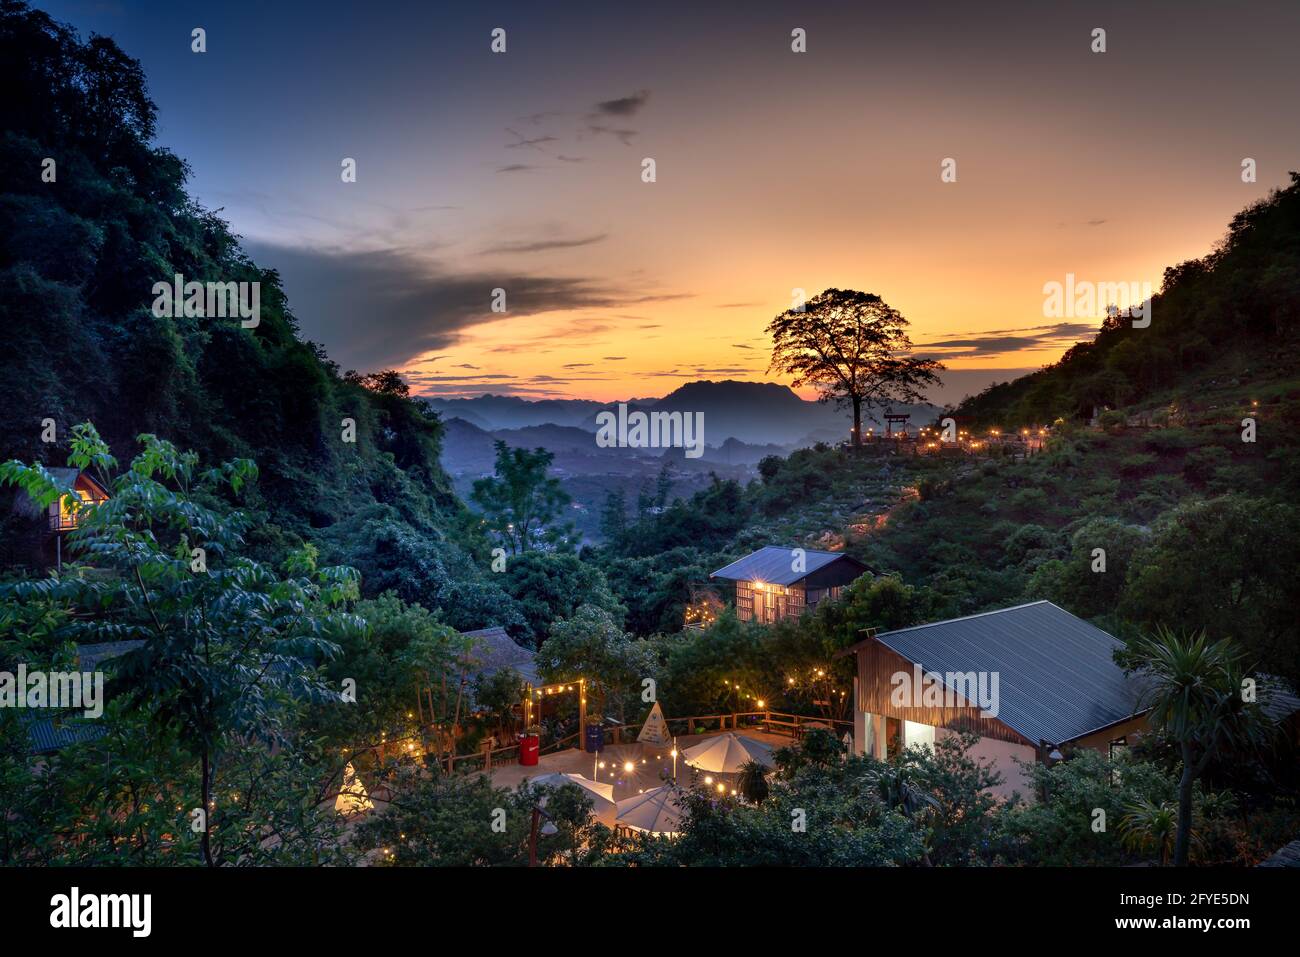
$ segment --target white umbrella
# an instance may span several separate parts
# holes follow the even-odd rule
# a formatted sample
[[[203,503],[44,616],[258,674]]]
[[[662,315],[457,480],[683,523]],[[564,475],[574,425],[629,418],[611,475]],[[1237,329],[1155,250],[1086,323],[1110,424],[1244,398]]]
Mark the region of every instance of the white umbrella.
[[[755,761],[770,768],[774,763],[770,749],[765,745],[752,739],[740,737],[731,731],[712,738],[683,752],[685,762],[696,769],[714,773],[737,773],[748,761]]]
[[[680,823],[685,810],[678,804],[677,796],[669,785],[664,785],[617,802],[617,823],[632,829],[657,834],[676,834],[680,829]]]
[[[531,783],[536,786],[551,788],[557,788],[571,784],[576,785],[585,790],[593,803],[592,811],[598,820],[610,827],[614,827],[617,808],[614,798],[614,788],[612,784],[594,781],[575,773],[552,773],[531,779]]]

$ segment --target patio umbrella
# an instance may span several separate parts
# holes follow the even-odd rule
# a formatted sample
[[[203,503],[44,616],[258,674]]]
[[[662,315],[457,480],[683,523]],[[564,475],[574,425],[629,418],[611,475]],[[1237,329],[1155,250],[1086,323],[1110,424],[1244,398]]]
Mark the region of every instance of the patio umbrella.
[[[664,785],[618,802],[617,823],[634,830],[658,834],[674,834],[678,832],[684,811],[669,785]]]
[[[769,768],[774,764],[770,748],[755,740],[739,736],[731,731],[714,737],[684,751],[683,756],[686,764],[699,770],[715,773],[737,773],[748,761],[755,761]]]
[[[593,803],[592,812],[600,822],[614,828],[617,808],[614,798],[614,788],[612,784],[594,781],[575,773],[551,773],[531,779],[532,785],[551,788],[557,788],[570,784],[576,785],[584,790]]]

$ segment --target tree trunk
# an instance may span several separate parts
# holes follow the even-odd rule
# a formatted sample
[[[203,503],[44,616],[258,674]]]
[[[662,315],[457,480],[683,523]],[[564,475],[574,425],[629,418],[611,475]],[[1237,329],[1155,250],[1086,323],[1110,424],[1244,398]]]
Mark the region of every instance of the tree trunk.
[[[1195,775],[1190,744],[1183,743],[1183,768],[1179,783],[1179,809],[1174,860],[1174,866],[1185,867],[1188,863],[1192,816],[1192,800]]]
[[[853,446],[858,447],[862,446],[861,425],[861,397],[855,395],[852,397],[853,411]]]
[[[210,797],[209,762],[208,748],[205,744],[202,750],[201,761],[202,782],[201,786],[202,802],[202,819],[204,826],[201,842],[202,852],[205,864],[210,867],[214,866],[210,844],[210,815],[212,811]]]

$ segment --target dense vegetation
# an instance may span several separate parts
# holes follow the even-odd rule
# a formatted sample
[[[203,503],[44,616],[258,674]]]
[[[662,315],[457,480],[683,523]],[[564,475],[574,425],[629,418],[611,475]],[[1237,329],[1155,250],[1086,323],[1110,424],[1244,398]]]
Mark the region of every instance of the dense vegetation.
[[[0,457],[63,465],[71,426],[92,420],[114,452],[124,456],[142,431],[178,439],[206,460],[253,459],[260,469],[248,546],[263,557],[277,560],[312,539],[336,561],[420,569],[421,585],[457,609],[463,627],[494,625],[495,606],[511,607],[487,576],[489,545],[452,491],[439,461],[441,425],[395,376],[342,375],[318,344],[303,341],[276,272],[260,268],[243,254],[225,222],[193,202],[184,190],[189,167],[166,149],[152,145],[156,115],[139,65],[102,36],[81,43],[72,30],[17,2],[0,4],[0,79],[4,86],[0,156],[0,319],[7,340],[0,365]],[[155,317],[153,286],[181,274],[186,281],[260,282],[260,324],[245,329],[237,319]],[[0,564],[22,563],[18,528],[6,527]],[[45,419],[55,422],[57,443],[42,441]],[[344,441],[345,418],[355,422],[355,442]],[[42,176],[45,157],[54,160],[53,182]]]
[[[0,0],[0,75],[5,85],[0,222],[0,313],[9,346],[0,360],[0,494],[47,506],[71,491],[45,467],[71,465],[95,475],[112,498],[83,514],[61,575],[25,566],[30,516],[3,500],[6,577],[0,585],[0,670],[70,667],[81,644],[142,641],[111,663],[111,705],[94,727],[66,715],[77,739],[52,756],[33,757],[24,718],[0,712],[0,863],[524,863],[531,796],[445,772],[441,759],[514,734],[518,681],[509,673],[475,681],[471,645],[459,632],[499,624],[536,654],[545,678],[588,677],[594,713],[633,723],[645,717],[648,678],[669,716],[767,708],[843,719],[850,708],[849,662],[834,655],[868,626],[884,629],[1046,597],[1127,637],[1165,626],[1227,640],[1257,668],[1300,681],[1290,579],[1300,557],[1300,514],[1296,507],[1300,394],[1292,369],[1300,244],[1300,184],[1241,214],[1218,253],[1170,271],[1147,331],[1113,326],[1034,377],[987,391],[958,412],[982,423],[1059,422],[1045,452],[1027,459],[904,459],[818,447],[763,461],[752,484],[719,479],[685,499],[663,481],[632,512],[615,496],[605,511],[606,544],[575,553],[546,451],[500,450],[495,475],[475,483],[475,512],[455,497],[438,462],[441,422],[392,372],[341,373],[318,345],[302,341],[277,276],[246,259],[225,223],[185,195],[186,164],[152,142],[155,115],[139,66],[103,37],[86,41],[14,0]],[[1176,801],[1194,807],[1193,860],[1248,862],[1294,813],[1295,785],[1272,765],[1232,763],[1210,736],[1161,735],[1122,768],[1089,756],[1034,771],[1040,802],[996,805],[983,793],[989,776],[952,743],[888,763],[840,759],[834,739],[783,754],[777,774],[748,781],[745,802],[686,793],[693,816],[678,843],[620,842],[587,820],[573,792],[551,807],[557,828],[537,849],[548,863],[1119,863],[1174,855]],[[771,542],[848,550],[876,571],[799,621],[757,628],[724,613],[704,630],[682,630],[688,604],[707,599],[709,571]],[[187,279],[261,283],[261,323],[154,316],[151,287],[179,272]],[[351,829],[333,808],[349,765],[397,797],[389,812]],[[1083,810],[1100,807],[1129,824],[1092,837]],[[1101,431],[1083,425],[1096,403],[1115,406]],[[548,743],[574,731],[572,719],[550,718]],[[791,810],[809,811],[808,831],[791,831]],[[1257,420],[1257,441],[1242,442],[1244,416]],[[502,831],[483,826],[497,807],[506,810]],[[45,157],[57,161],[54,181],[41,178]]]

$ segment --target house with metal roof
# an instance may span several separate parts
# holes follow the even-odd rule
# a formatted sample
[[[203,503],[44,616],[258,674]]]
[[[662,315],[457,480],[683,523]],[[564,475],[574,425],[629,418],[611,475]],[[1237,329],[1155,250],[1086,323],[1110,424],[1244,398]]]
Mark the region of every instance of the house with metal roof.
[[[1005,779],[996,791],[1006,797],[1016,790],[1028,796],[1027,775],[1016,762],[1052,761],[1076,746],[1112,752],[1132,744],[1146,729],[1140,682],[1115,663],[1113,655],[1122,643],[1113,636],[1049,602],[1038,602],[869,636],[840,654],[856,654],[858,667],[855,682],[855,751],[884,758],[907,746],[929,746],[949,735],[968,731],[980,737],[972,756],[992,763]]]
[[[110,498],[108,490],[88,473],[69,467],[49,467],[45,470],[61,485],[75,492],[81,506],[77,508],[68,496],[43,508],[20,489],[15,495],[11,509],[12,515],[21,520],[12,534],[13,541],[5,544],[4,564],[28,564],[40,567],[61,567],[65,554],[64,536],[78,526],[87,506],[93,506]]]
[[[733,582],[735,589],[735,608],[739,620],[769,623],[788,618],[796,618],[822,601],[839,597],[844,587],[870,571],[865,564],[844,553],[794,547],[766,546],[710,574],[710,578]]]
[[[839,653],[856,655],[854,751],[883,759],[908,746],[931,746],[948,735],[971,731],[979,737],[971,756],[994,765],[1005,780],[993,791],[1005,797],[1016,791],[1031,798],[1025,770],[1015,762],[1051,762],[1081,747],[1113,755],[1135,744],[1148,728],[1141,675],[1126,674],[1113,657],[1122,644],[1117,638],[1045,600],[980,614],[873,635]],[[1300,700],[1267,678],[1259,689],[1262,709],[1288,739],[1300,740]]]

